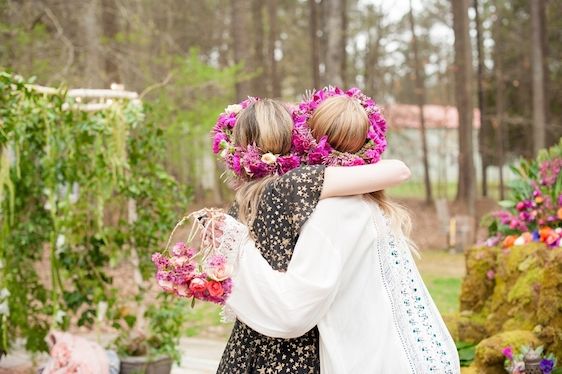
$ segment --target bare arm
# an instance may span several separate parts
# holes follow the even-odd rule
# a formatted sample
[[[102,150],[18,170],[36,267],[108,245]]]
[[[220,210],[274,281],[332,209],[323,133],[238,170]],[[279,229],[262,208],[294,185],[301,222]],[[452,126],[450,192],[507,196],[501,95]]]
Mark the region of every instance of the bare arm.
[[[375,164],[349,167],[326,167],[323,188],[319,199],[340,196],[345,196],[362,194],[382,190],[399,184],[407,180],[411,175],[410,170],[401,160],[382,160]]]

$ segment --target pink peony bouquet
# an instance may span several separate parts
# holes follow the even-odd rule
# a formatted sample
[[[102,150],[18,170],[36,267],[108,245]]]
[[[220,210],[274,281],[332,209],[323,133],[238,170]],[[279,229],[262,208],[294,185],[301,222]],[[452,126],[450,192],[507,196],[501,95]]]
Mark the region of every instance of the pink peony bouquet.
[[[231,229],[227,229],[227,219],[234,221],[234,219],[218,209],[204,209],[183,218],[176,226],[171,235],[165,250],[161,253],[153,253],[152,261],[156,267],[156,281],[163,291],[174,294],[179,297],[191,298],[195,300],[201,300],[223,305],[232,291],[232,281],[231,277],[235,265],[234,260],[237,248],[243,241],[244,235],[243,225],[230,223]],[[193,220],[193,225],[188,236],[187,242],[179,241],[169,250],[170,241],[178,227],[182,226],[187,220]],[[200,243],[197,245],[190,244],[196,242]]]

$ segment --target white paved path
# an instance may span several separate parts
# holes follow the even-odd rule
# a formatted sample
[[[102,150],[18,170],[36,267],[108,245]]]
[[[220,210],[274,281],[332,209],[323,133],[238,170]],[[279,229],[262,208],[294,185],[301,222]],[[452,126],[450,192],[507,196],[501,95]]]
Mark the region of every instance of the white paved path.
[[[183,338],[181,341],[182,361],[180,367],[174,366],[171,374],[210,374],[215,373],[223,351],[226,345],[226,341],[211,340],[195,338]]]

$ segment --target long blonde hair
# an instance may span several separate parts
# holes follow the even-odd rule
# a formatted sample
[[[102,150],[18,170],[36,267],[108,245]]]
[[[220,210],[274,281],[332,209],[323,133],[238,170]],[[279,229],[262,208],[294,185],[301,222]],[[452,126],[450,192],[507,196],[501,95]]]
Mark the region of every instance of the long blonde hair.
[[[280,102],[269,99],[264,99],[255,102],[242,111],[238,116],[233,133],[233,140],[236,145],[246,147],[251,144],[258,147],[265,153],[269,152],[278,155],[284,155],[289,153],[291,148],[293,123],[291,116],[287,108]],[[238,188],[235,197],[238,207],[238,219],[251,228],[256,217],[260,197],[268,184],[278,177],[268,176],[263,178],[242,183]]]
[[[328,141],[333,148],[341,152],[355,153],[364,146],[369,128],[369,120],[366,112],[360,103],[353,98],[346,96],[335,96],[327,99],[319,105],[310,119],[309,126],[315,138],[318,139],[327,134]],[[409,212],[401,205],[386,197],[384,191],[380,190],[369,194],[369,198],[373,199],[390,219],[392,228],[396,233],[403,234],[408,245],[413,252],[417,253],[416,245],[409,239],[412,229],[412,221]]]

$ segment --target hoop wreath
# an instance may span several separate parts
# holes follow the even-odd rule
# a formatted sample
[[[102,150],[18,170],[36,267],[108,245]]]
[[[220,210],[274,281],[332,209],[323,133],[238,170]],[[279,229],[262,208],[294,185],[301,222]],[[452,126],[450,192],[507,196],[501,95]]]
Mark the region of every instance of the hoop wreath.
[[[336,166],[351,166],[367,164],[373,164],[380,161],[382,154],[387,146],[385,135],[387,129],[387,125],[380,109],[372,98],[368,97],[357,88],[352,88],[346,91],[338,87],[329,86],[319,90],[315,90],[296,106],[292,113],[294,123],[293,138],[293,147],[295,152],[300,158],[302,163],[310,165],[321,164]],[[364,146],[357,153],[350,153],[340,152],[332,148],[327,141],[327,136],[323,136],[319,141],[315,139],[308,125],[310,119],[319,105],[327,99],[336,96],[346,96],[356,99],[366,111],[370,126]]]

